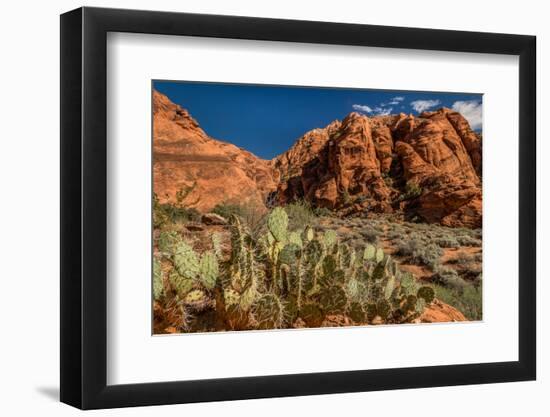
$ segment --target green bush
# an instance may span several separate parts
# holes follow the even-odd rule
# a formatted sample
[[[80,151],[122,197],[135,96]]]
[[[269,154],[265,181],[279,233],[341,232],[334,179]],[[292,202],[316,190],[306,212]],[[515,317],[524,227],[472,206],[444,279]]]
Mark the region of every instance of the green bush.
[[[412,238],[398,243],[398,249],[397,254],[403,256],[408,256],[412,263],[421,264],[428,266],[433,270],[439,263],[439,260],[443,253],[440,247],[432,243],[426,244],[423,240],[413,237]]]
[[[454,236],[448,235],[444,235],[435,239],[435,242],[439,247],[444,248],[456,248],[460,246],[459,242],[457,240]]]
[[[221,203],[215,206],[212,210],[212,212],[221,216],[228,220],[233,216],[236,216],[243,220],[253,233],[256,233],[264,227],[265,223],[265,219],[266,213],[265,208],[259,206],[253,203],[248,202],[243,204]]]
[[[317,222],[317,217],[312,208],[310,204],[305,201],[302,200],[290,203],[283,207],[288,216],[289,222],[288,227],[290,231],[294,231],[299,229],[303,229],[307,225],[314,226]]]
[[[367,225],[359,232],[360,234],[367,242],[372,243],[377,243],[380,232],[376,229],[372,227]]]
[[[158,198],[155,194],[153,197],[153,223],[154,227],[160,229],[166,226],[173,224],[192,221],[193,222],[200,221],[201,215],[197,209],[193,208],[188,208],[181,206],[176,203],[160,203]]]
[[[422,194],[423,191],[421,187],[415,182],[411,181],[407,181],[405,188],[405,199],[412,199],[418,197]]]
[[[456,308],[464,314],[467,319],[472,320],[482,320],[482,286],[480,285],[467,284],[461,288],[451,288],[435,284],[433,287],[435,291],[435,295],[439,300]]]

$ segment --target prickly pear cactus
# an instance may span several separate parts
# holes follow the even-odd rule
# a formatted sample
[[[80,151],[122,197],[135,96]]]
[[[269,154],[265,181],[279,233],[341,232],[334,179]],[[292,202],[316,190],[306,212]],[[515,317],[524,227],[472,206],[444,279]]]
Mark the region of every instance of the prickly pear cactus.
[[[163,276],[160,262],[158,259],[154,259],[153,264],[153,295],[155,300],[159,300],[164,294]]]
[[[304,321],[308,327],[320,327],[324,319],[324,314],[320,307],[316,304],[312,303],[308,303],[303,306],[300,310],[299,315]]]
[[[296,232],[291,232],[288,236],[288,243],[291,244],[298,246],[300,248],[304,247],[303,246],[302,237],[301,239],[300,233]]]
[[[174,260],[174,265],[181,276],[192,279],[196,278],[196,277],[199,272],[199,260],[197,255],[191,247],[191,246],[183,241],[177,244],[173,258]]]
[[[257,327],[260,329],[274,329],[282,327],[284,320],[284,308],[279,298],[274,294],[268,293],[261,296],[256,302],[253,307],[253,315],[257,323]]]
[[[341,286],[337,285],[331,285],[333,286],[326,287],[322,289],[319,295],[319,305],[322,310],[325,314],[335,314],[344,313],[346,309],[348,303],[348,299],[347,295],[345,291]]]
[[[214,254],[210,252],[205,252],[201,258],[199,266],[199,272],[198,276],[201,283],[204,287],[210,290],[214,288],[216,284],[219,274],[219,270],[217,258]]]
[[[384,258],[384,253],[382,249],[380,248],[379,247],[376,251],[376,253],[375,258],[376,262],[381,263]]]
[[[374,261],[376,256],[376,247],[370,244],[364,248],[363,255],[363,260],[366,261]]]
[[[181,275],[176,271],[174,270],[169,273],[169,281],[172,287],[178,295],[183,296],[189,292],[193,288],[194,284],[194,280],[190,278]]]
[[[323,244],[329,253],[337,241],[337,236],[335,231],[331,230],[326,230],[323,236]]]
[[[175,250],[177,245],[182,241],[181,236],[175,231],[164,231],[160,233],[160,235],[157,243],[160,252],[164,253],[165,255],[169,255],[173,254]]]
[[[222,254],[221,241],[221,237],[219,233],[215,232],[211,236],[213,251],[217,259],[222,259],[223,253]]]
[[[231,288],[227,288],[223,290],[223,293],[224,301],[226,308],[233,305],[238,305],[239,303],[240,298],[240,294],[236,291]]]
[[[395,284],[396,280],[394,275],[391,275],[388,279],[385,286],[384,292],[384,296],[386,300],[390,300],[393,294],[395,288]]]
[[[196,289],[191,291],[185,296],[184,301],[185,306],[193,310],[198,311],[204,310],[209,304],[209,300],[205,292],[201,290]]]
[[[419,299],[423,299],[426,303],[426,304],[430,304],[434,300],[435,296],[435,292],[432,287],[427,286],[423,286],[418,289],[417,296]]]
[[[311,242],[314,238],[314,230],[308,225],[307,225],[304,230],[302,234],[302,238],[304,242]]]
[[[376,306],[376,310],[377,314],[382,320],[386,320],[388,316],[391,311],[391,305],[384,297],[377,302]]]
[[[366,313],[361,303],[357,302],[352,302],[348,310],[349,317],[352,319],[355,324],[359,324],[367,322],[366,321]]]
[[[267,221],[267,225],[269,230],[273,236],[278,242],[282,242],[286,241],[287,237],[288,220],[288,216],[284,209],[280,207],[276,207],[270,214]]]

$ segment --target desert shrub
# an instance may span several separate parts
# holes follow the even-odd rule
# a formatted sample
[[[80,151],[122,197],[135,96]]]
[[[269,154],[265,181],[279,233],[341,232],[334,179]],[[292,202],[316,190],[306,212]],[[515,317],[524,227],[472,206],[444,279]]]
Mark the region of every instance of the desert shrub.
[[[178,205],[178,203],[173,204],[171,203],[160,203],[157,196],[153,195],[153,224],[155,228],[162,228],[172,224],[191,221],[195,222],[200,221],[201,215],[197,209],[193,208],[189,208]]]
[[[331,217],[333,214],[333,212],[329,209],[325,207],[314,207],[313,209],[313,213],[318,217]]]
[[[464,272],[471,276],[475,276],[481,273],[481,253],[471,255],[463,252],[459,252],[454,262],[462,268]]]
[[[412,181],[408,181],[406,184],[405,189],[405,199],[412,199],[418,197],[422,194],[423,190],[422,189],[417,183]]]
[[[452,268],[447,267],[439,265],[435,269],[435,273],[432,278],[433,281],[439,284],[448,288],[452,288],[458,290],[460,290],[466,286],[467,282],[458,275],[457,271]]]
[[[379,234],[380,234],[379,230],[369,226],[365,226],[359,233],[367,242],[372,243],[376,243],[378,240]]]
[[[220,215],[226,219],[229,219],[232,215],[236,215],[242,217],[244,213],[244,207],[238,204],[220,203],[215,206],[211,211],[216,214]]]
[[[439,285],[435,285],[433,286],[436,298],[456,308],[464,314],[467,319],[472,320],[482,320],[482,286],[480,285],[467,284],[460,288],[447,287]]]
[[[456,248],[460,246],[459,242],[457,240],[454,236],[448,235],[444,235],[437,237],[434,242],[440,247],[443,248]]]
[[[468,235],[459,235],[455,237],[458,242],[459,242],[460,246],[466,246],[477,247],[481,246],[481,242],[480,240],[475,238]]]
[[[423,240],[413,237],[411,239],[403,240],[398,243],[398,255],[409,257],[411,262],[428,266],[433,270],[438,264],[443,252],[440,247],[432,243],[426,244]]]
[[[215,206],[212,210],[212,212],[221,216],[228,220],[233,216],[236,216],[243,220],[246,225],[250,228],[253,233],[257,233],[264,226],[265,222],[266,212],[265,208],[250,202],[243,203],[245,204],[222,203]]]
[[[289,230],[294,231],[299,229],[303,229],[305,225],[309,225],[314,226],[317,222],[317,217],[312,208],[310,204],[305,201],[302,200],[290,203],[285,206],[284,209],[288,216],[289,222]]]

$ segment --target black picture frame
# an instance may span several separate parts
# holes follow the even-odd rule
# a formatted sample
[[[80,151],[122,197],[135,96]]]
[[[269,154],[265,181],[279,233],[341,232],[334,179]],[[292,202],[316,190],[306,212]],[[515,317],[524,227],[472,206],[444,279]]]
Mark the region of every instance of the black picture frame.
[[[532,36],[288,20],[96,8],[84,7],[61,15],[61,359],[61,401],[79,408],[88,409],[276,397],[534,380],[536,376],[536,131],[536,38]],[[120,32],[328,44],[514,55],[519,56],[519,295],[519,361],[506,362],[266,376],[107,386],[107,179],[106,42],[108,32]]]

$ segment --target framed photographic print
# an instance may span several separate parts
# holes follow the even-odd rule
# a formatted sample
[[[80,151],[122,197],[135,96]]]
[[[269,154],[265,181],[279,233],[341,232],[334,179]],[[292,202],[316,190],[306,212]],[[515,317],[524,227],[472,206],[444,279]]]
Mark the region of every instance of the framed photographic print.
[[[531,380],[536,376],[535,257],[535,38],[529,36],[128,10],[82,8],[61,15],[61,401],[85,409]]]

